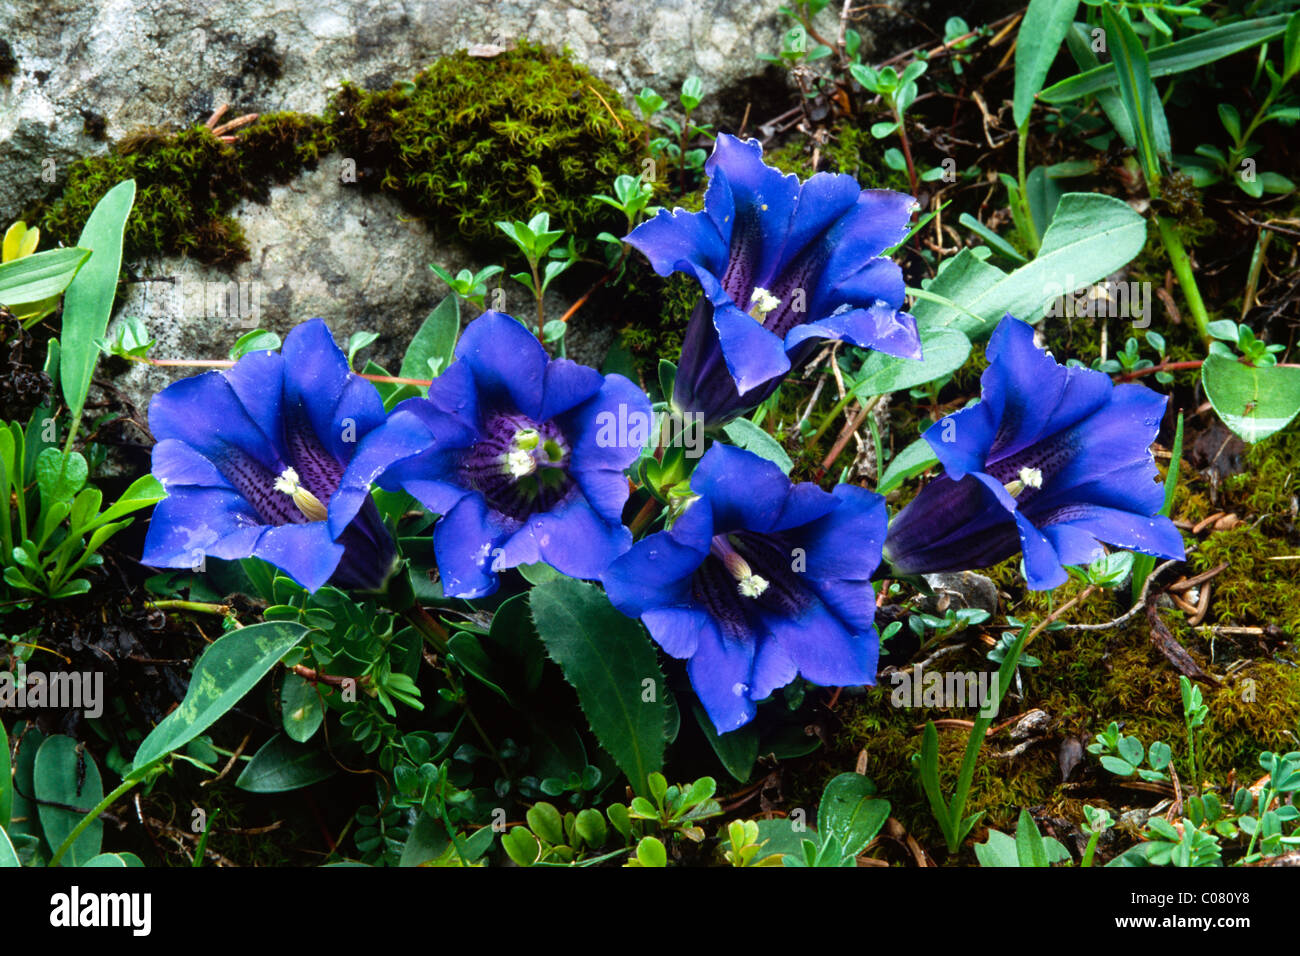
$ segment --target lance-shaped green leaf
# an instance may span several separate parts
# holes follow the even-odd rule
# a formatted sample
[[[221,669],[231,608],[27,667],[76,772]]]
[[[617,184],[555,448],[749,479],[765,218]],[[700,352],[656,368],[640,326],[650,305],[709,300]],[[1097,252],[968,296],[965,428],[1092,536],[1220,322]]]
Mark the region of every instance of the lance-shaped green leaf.
[[[1153,102],[1155,91],[1151,79],[1146,52],[1132,27],[1122,18],[1117,15],[1110,3],[1103,6],[1103,21],[1110,42],[1114,68],[1117,74],[1120,96],[1134,131],[1148,182],[1153,184],[1160,176],[1153,122]]]
[[[1031,0],[1025,13],[1016,39],[1013,117],[1016,127],[1022,127],[1030,116],[1035,96],[1041,89],[1048,72],[1071,25],[1078,5],[1078,0]]]
[[[667,713],[664,678],[653,647],[640,623],[625,616],[612,606],[601,589],[592,585],[563,577],[533,588],[530,601],[537,632],[548,652],[578,693],[579,703],[596,738],[628,778],[637,793],[648,794],[648,775],[662,769]]]
[[[425,320],[409,344],[400,366],[399,377],[420,379],[436,377],[444,373],[453,360],[454,350],[460,330],[459,299],[454,295],[449,295],[440,302]]]
[[[275,665],[284,655],[301,641],[309,629],[302,625],[286,621],[271,621],[230,632],[209,645],[194,666],[189,687],[182,703],[158,724],[140,745],[132,765],[132,775],[138,773],[199,735],[239,702]]]
[[[967,248],[947,261],[912,311],[921,327],[952,326],[974,340],[987,336],[1006,313],[1027,322],[1036,322],[1051,299],[1070,291],[1097,282],[1124,266],[1140,252],[1146,240],[1146,221],[1122,201],[1102,194],[1066,193],[1060,199],[1036,259],[1009,274],[980,260]],[[948,305],[935,301],[935,297],[948,300]]]
[[[39,818],[47,843],[52,847],[59,847],[87,813],[98,805],[104,796],[101,776],[93,757],[68,736],[58,735],[46,739],[37,754],[33,774],[33,784]],[[96,819],[78,836],[63,858],[66,865],[79,866],[99,854],[102,842],[103,821]]]
[[[79,420],[111,313],[121,261],[124,228],[135,198],[135,181],[127,180],[114,187],[103,196],[89,216],[76,245],[93,253],[67,288],[64,300],[62,327],[60,380],[72,421]]]
[[[73,280],[82,266],[91,256],[90,250],[79,248],[64,248],[50,250],[3,263],[0,267],[0,304],[11,307],[37,302],[61,294]]]
[[[1255,47],[1285,33],[1289,16],[1281,14],[1236,23],[1205,32],[1150,50],[1148,57],[1150,75],[1154,78],[1190,71],[1233,54]],[[1040,92],[1039,99],[1047,103],[1058,104],[1118,86],[1118,77],[1114,64],[1107,64],[1057,83]]]

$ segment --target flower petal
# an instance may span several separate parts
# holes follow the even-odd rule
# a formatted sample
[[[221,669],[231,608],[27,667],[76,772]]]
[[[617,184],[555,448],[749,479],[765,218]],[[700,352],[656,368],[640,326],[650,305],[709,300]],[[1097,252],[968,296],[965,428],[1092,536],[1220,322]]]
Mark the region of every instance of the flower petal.
[[[544,561],[563,574],[582,579],[599,579],[611,562],[631,546],[631,533],[624,525],[603,521],[580,494],[576,494],[553,510],[532,515],[504,543],[492,569],[497,570]]]
[[[657,532],[634,544],[631,549],[611,562],[601,577],[610,600],[620,611],[631,617],[640,617],[652,609],[691,603],[690,579],[707,554],[707,547],[702,551],[680,542],[669,532]]]
[[[706,611],[692,606],[649,608],[641,616],[651,636],[669,656],[679,659],[688,659],[694,654],[698,646],[700,632],[713,624]]]
[[[140,562],[148,566],[176,568],[194,566],[207,556],[230,560],[249,557],[266,527],[252,507],[233,490],[217,488],[187,488],[174,490],[153,509]]]
[[[741,396],[788,372],[790,365],[782,340],[749,315],[730,304],[715,305],[713,322],[727,367]]]
[[[786,337],[785,346],[787,353],[792,353],[804,342],[811,339],[837,339],[862,348],[869,348],[902,358],[918,360],[922,357],[921,345],[914,318],[908,313],[897,310],[881,301],[867,309],[855,309],[793,328]]]
[[[873,630],[858,634],[852,633],[819,602],[813,601],[799,619],[765,614],[764,622],[770,633],[768,640],[776,640],[798,668],[799,674],[812,683],[824,686],[854,686],[875,683],[879,641]]]
[[[433,538],[436,562],[442,579],[443,591],[446,596],[470,599],[494,593],[498,586],[497,576],[492,567],[494,549],[507,537],[508,531],[492,521],[486,504],[479,494],[466,494],[435,525]]]
[[[724,639],[712,618],[704,618],[698,636],[696,649],[686,668],[694,689],[719,734],[734,730],[754,719],[755,705],[748,695],[755,647],[752,641],[737,642]]]
[[[691,489],[711,503],[714,535],[742,529],[761,532],[769,531],[775,526],[783,512],[791,487],[790,481],[775,464],[750,452],[723,444],[714,444],[703,457],[691,477]]]
[[[333,574],[344,554],[344,546],[333,539],[324,520],[300,524],[290,524],[267,528],[254,549],[252,554],[282,569],[310,592],[316,591],[326,583]]]
[[[211,371],[175,382],[153,397],[149,409],[150,430],[158,440],[178,439],[213,461],[219,462],[231,447],[241,450],[274,474],[279,474],[285,466],[278,444],[274,444],[247,412],[225,376],[219,372]]]
[[[536,420],[541,420],[549,358],[542,343],[518,321],[505,313],[488,311],[469,324],[459,339],[455,351],[456,358],[466,363],[472,371],[480,393],[486,395],[492,403],[512,405],[518,412]]]

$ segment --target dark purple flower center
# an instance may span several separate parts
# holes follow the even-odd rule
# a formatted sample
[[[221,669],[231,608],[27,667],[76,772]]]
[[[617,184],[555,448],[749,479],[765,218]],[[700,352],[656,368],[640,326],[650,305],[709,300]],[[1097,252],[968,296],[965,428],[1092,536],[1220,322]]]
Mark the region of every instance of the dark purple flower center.
[[[816,285],[831,251],[829,244],[819,237],[795,253],[778,274],[769,278],[764,288],[757,285],[763,278],[755,274],[761,249],[762,228],[757,210],[738,212],[732,234],[727,268],[722,278],[722,285],[737,307],[782,339],[792,328],[821,317],[808,315]]]
[[[762,612],[797,618],[815,599],[801,570],[802,553],[780,536],[743,531],[713,537],[709,554],[692,577],[693,596],[717,621],[725,636],[733,640],[753,639]]]
[[[479,440],[466,451],[461,461],[461,475],[466,484],[478,491],[493,509],[520,522],[535,513],[549,511],[568,497],[576,486],[567,471],[572,456],[568,441],[554,422],[538,423],[519,413],[500,413],[489,416],[481,428]]]
[[[1066,467],[1078,453],[1081,438],[1077,428],[1070,428],[1056,433],[1002,458],[989,461],[986,465],[987,473],[1015,491],[1019,510],[1024,511],[1031,502],[1049,488],[1052,478]],[[1036,472],[1039,479],[1039,485],[1027,484],[1022,480],[1026,472]]]
[[[286,405],[282,418],[282,446],[285,450],[287,461],[280,461],[280,471],[274,472],[242,449],[230,444],[214,463],[225,478],[254,508],[265,523],[271,525],[299,524],[318,519],[309,516],[319,506],[326,507],[338,486],[345,468],[323,445],[311,425],[304,407],[297,403]]]

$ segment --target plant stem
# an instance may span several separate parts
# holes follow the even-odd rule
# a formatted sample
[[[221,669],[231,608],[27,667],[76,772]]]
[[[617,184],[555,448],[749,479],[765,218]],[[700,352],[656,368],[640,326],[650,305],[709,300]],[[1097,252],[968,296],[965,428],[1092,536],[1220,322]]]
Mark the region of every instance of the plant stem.
[[[230,605],[209,603],[175,599],[168,599],[147,602],[150,606],[164,610],[186,611],[226,616],[230,615],[231,609]]]
[[[1178,279],[1201,338],[1208,345],[1211,339],[1208,329],[1209,319],[1207,311],[1198,289],[1190,259],[1183,245],[1180,231],[1176,223],[1157,214],[1156,220],[1162,241],[1170,260],[1171,266]]]
[[[662,507],[658,501],[652,496],[640,509],[628,527],[634,538],[656,517]]]
[[[1257,809],[1256,825],[1250,839],[1244,859],[1248,861],[1252,854],[1265,814],[1273,801],[1275,794],[1272,789],[1265,789],[1262,793]]]
[[[1026,158],[1028,135],[1028,117],[1024,124],[1017,129],[1017,175],[1019,191],[1018,203],[1020,207],[1022,220],[1027,226],[1025,240],[1030,246],[1030,251],[1037,254],[1041,241],[1037,231],[1037,226],[1034,222],[1028,197],[1026,163]]]
[[[446,629],[421,606],[417,605],[404,613],[404,617],[411,623],[438,652],[445,657],[448,653],[447,640],[449,635]]]
[[[90,811],[82,818],[54,852],[48,865],[52,868],[58,866],[62,858],[85,830],[105,811],[119,798],[140,782],[140,777],[128,776],[120,785],[107,795]]]
[[[914,197],[918,191],[918,179],[915,170],[903,116],[895,104],[894,114],[898,123],[900,139],[908,173],[911,190]]]

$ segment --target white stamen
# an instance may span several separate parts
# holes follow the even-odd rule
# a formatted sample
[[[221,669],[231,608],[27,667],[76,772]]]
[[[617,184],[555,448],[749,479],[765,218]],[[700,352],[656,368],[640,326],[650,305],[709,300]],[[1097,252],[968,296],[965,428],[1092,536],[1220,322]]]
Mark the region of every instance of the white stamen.
[[[761,322],[765,319],[766,315],[780,306],[780,300],[767,290],[756,286],[751,295],[751,308],[748,315]]]
[[[528,451],[520,449],[511,450],[505,457],[504,470],[514,478],[521,478],[531,474],[536,470],[537,464],[533,455]]]
[[[748,598],[759,598],[769,586],[769,582],[764,578],[752,572],[738,580],[738,590],[741,595]]]
[[[1039,469],[1033,468],[1025,467],[1020,469],[1019,474],[1019,478],[1024,486],[1037,489],[1042,487],[1043,479],[1042,473]]]
[[[276,479],[274,489],[290,496],[298,510],[310,521],[324,521],[328,515],[327,509],[315,495],[300,483],[300,479],[295,469],[287,466]]]
[[[292,495],[299,488],[300,480],[295,469],[291,467],[287,467],[277,478],[274,486],[276,490],[288,495]]]

